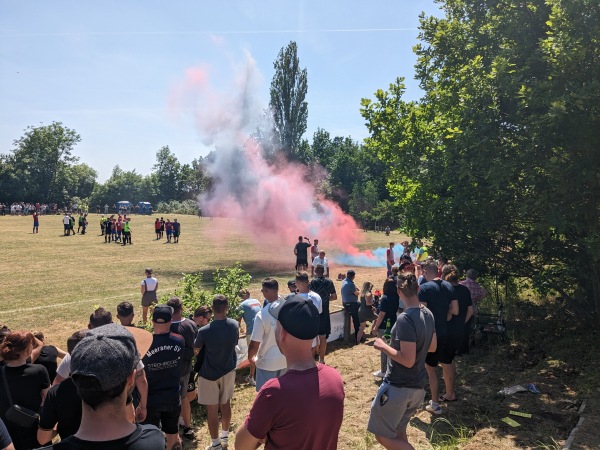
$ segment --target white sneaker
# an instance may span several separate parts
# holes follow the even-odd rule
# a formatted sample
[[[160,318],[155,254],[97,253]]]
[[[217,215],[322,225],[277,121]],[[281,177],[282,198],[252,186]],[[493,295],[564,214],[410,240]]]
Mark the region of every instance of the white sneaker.
[[[253,377],[249,376],[247,376],[246,378],[245,376],[245,381],[249,384],[253,386],[256,386],[256,382]]]
[[[431,414],[440,415],[442,414],[442,408],[436,403],[431,400],[430,400],[425,409]]]
[[[384,373],[380,371],[375,371],[377,372],[373,372],[372,375],[376,377],[383,378],[384,378],[385,374]]]
[[[228,447],[228,437],[223,437],[223,436],[220,438],[221,442],[221,446],[223,449],[227,449]]]
[[[207,446],[205,450],[223,450],[223,448],[221,444],[220,443],[216,446],[211,445]]]

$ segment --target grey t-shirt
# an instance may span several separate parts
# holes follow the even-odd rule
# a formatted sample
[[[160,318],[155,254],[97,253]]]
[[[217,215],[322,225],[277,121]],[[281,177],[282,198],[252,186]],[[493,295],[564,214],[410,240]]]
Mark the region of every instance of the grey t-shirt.
[[[416,343],[416,353],[415,364],[410,368],[408,368],[388,357],[388,364],[385,377],[385,381],[397,387],[418,388],[424,388],[426,381],[425,360],[435,329],[435,321],[433,315],[430,310],[424,307],[413,307],[405,310],[398,316],[396,322],[391,331],[391,346],[395,349],[400,350],[400,341]]]
[[[346,279],[342,282],[341,289],[342,303],[358,303],[358,298],[356,294],[355,295],[356,287],[353,280]]]
[[[236,368],[237,359],[235,350],[239,337],[239,325],[235,320],[228,318],[220,320],[214,320],[209,324],[201,328],[198,332],[195,342],[195,347],[205,347],[206,351],[205,358],[200,370],[199,375],[203,378],[214,381],[222,377]]]

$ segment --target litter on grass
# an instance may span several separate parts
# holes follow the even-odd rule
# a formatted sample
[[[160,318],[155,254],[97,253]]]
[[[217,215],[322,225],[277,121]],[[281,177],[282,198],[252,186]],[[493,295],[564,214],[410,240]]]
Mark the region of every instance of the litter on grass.
[[[527,388],[521,385],[514,385],[516,386],[506,387],[499,391],[498,394],[503,395],[511,395],[520,392],[527,392],[528,390]]]
[[[511,415],[527,418],[531,418],[533,414],[527,413],[516,411],[510,410],[509,413]]]
[[[512,427],[517,427],[521,426],[520,424],[511,418],[509,417],[504,417],[501,421],[507,424]]]

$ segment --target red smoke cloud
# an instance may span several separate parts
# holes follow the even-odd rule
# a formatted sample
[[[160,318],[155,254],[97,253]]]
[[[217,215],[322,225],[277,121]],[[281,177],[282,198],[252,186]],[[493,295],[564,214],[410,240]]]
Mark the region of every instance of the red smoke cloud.
[[[281,158],[273,165],[264,160],[260,147],[249,137],[264,112],[258,95],[261,78],[251,57],[247,55],[246,64],[237,72],[233,88],[229,88],[226,95],[220,95],[211,87],[207,67],[192,68],[187,70],[183,82],[173,88],[169,102],[172,109],[180,110],[184,108],[192,111],[199,131],[206,144],[215,146],[214,158],[208,163],[207,169],[216,180],[213,192],[198,199],[204,215],[237,219],[243,221],[244,229],[258,238],[267,236],[281,243],[279,253],[290,253],[299,235],[318,238],[322,248],[352,255],[360,254],[353,244],[361,239],[356,222],[335,203],[317,195],[315,183],[308,179],[307,167],[287,162]],[[369,254],[362,254],[363,258],[369,258]]]

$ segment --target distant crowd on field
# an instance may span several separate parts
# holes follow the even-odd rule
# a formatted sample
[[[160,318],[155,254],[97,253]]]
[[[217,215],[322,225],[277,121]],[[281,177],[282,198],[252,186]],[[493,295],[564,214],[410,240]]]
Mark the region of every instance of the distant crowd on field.
[[[124,215],[127,214],[139,214],[140,210],[139,205],[126,205],[118,206],[114,204],[110,207],[107,203],[103,206],[98,204],[93,209],[85,203],[67,203],[61,206],[57,203],[42,203],[20,202],[6,203],[0,202],[0,216],[10,215],[19,216],[32,214],[36,212],[41,215],[76,214],[82,214],[94,212],[98,215],[102,213],[107,214],[112,213]],[[152,209],[151,205],[146,213],[152,214]]]

